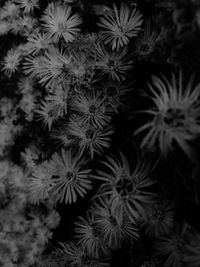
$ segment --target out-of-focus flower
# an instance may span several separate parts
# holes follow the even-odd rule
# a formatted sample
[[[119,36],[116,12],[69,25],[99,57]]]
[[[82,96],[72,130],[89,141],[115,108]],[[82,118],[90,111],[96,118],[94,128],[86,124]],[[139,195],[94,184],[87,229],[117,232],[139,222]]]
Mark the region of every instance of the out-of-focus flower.
[[[19,66],[21,58],[21,54],[18,49],[15,49],[11,48],[7,53],[7,54],[4,58],[3,62],[2,63],[3,66],[2,69],[9,78],[13,73],[15,73],[16,72]]]
[[[114,81],[117,81],[124,80],[127,75],[127,73],[133,66],[134,62],[131,58],[130,60],[130,55],[128,55],[128,53],[127,49],[123,49],[117,52],[115,51],[109,51],[105,46],[98,44],[96,45],[97,57],[95,67],[98,71],[99,70],[102,75],[108,75],[108,77]]]
[[[113,51],[114,49],[118,50],[129,43],[130,38],[137,36],[138,33],[141,28],[142,22],[143,22],[142,15],[136,8],[131,9],[124,3],[122,3],[119,12],[116,5],[113,5],[113,12],[109,12],[107,13],[102,17],[100,17],[100,21],[97,25],[102,29],[100,32],[105,43],[111,45]]]
[[[27,45],[28,49],[28,52],[33,55],[40,54],[38,53],[43,52],[48,49],[50,42],[51,42],[45,33],[42,33],[38,30],[36,30],[32,35],[28,37],[27,41],[28,41]]]
[[[76,202],[78,196],[84,197],[88,190],[92,189],[91,182],[89,176],[91,170],[85,167],[86,161],[82,159],[77,155],[73,156],[71,150],[62,150],[61,153],[62,154],[56,153],[52,156],[51,162],[51,166],[56,169],[55,174],[56,178],[55,179],[55,185],[53,188],[52,194],[56,196],[57,200],[60,202],[65,202],[65,204],[69,203],[70,204]]]
[[[129,217],[129,218],[134,220],[139,218],[140,214],[144,214],[145,208],[147,205],[153,201],[154,197],[153,193],[149,189],[155,182],[149,178],[149,166],[142,162],[138,162],[135,167],[133,172],[126,157],[121,153],[120,156],[120,160],[110,156],[103,163],[108,169],[108,171],[97,170],[97,175],[92,176],[95,178],[102,181],[102,184],[99,189],[95,197],[99,197],[108,196],[111,202],[111,209],[115,212],[119,212],[119,214],[123,214],[125,212]]]
[[[4,18],[8,18],[8,17],[12,18],[16,18],[18,16],[19,12],[19,7],[10,0],[8,0],[3,7],[3,8],[1,16],[2,20]]]
[[[14,0],[14,1],[20,8],[24,10],[25,13],[29,13],[33,11],[36,7],[38,10],[39,6],[39,0]]]
[[[135,134],[139,134],[145,130],[148,130],[141,144],[142,148],[146,147],[151,149],[158,144],[159,147],[162,154],[165,155],[173,148],[174,143],[178,144],[188,156],[192,156],[192,149],[189,142],[200,136],[200,106],[199,102],[200,96],[200,82],[194,87],[193,80],[193,76],[185,86],[183,82],[182,73],[180,71],[177,79],[174,73],[171,80],[168,80],[164,75],[160,78],[154,76],[152,79],[152,85],[149,84],[150,91],[152,95],[148,97],[154,102],[155,109],[143,111],[146,113],[151,115],[152,119],[137,130]]]
[[[155,47],[158,40],[159,36],[158,32],[156,28],[150,20],[147,20],[144,26],[144,32],[141,33],[137,38],[134,44],[134,53],[139,59],[143,59],[146,60],[150,58],[155,51]]]
[[[80,31],[79,27],[82,22],[82,20],[79,16],[78,14],[72,14],[72,11],[70,6],[64,5],[58,5],[52,2],[47,7],[41,20],[45,23],[43,25],[49,37],[54,43],[58,43],[62,36],[63,39],[64,37],[65,42],[72,42],[75,38],[76,34]]]

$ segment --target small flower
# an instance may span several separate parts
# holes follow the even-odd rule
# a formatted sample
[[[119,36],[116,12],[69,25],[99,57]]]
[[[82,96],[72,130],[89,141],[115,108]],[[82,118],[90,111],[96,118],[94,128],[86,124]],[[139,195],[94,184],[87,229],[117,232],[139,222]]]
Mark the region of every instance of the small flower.
[[[33,55],[39,54],[39,53],[44,51],[48,49],[50,42],[50,41],[46,34],[44,33],[39,32],[39,30],[37,30],[29,37],[28,37],[27,41],[28,41],[27,45],[28,49],[28,52]]]
[[[116,250],[120,248],[122,245],[124,241],[129,242],[131,241],[129,240],[134,240],[138,239],[139,235],[137,227],[130,220],[126,214],[122,215],[112,210],[111,207],[112,203],[111,202],[108,198],[104,198],[99,203],[95,203],[92,208],[91,210],[93,215],[94,215],[94,224],[97,228],[103,241],[108,247],[108,248],[112,250]]]
[[[79,217],[79,222],[78,220],[75,224],[75,238],[77,239],[77,243],[85,250],[88,255],[95,258],[99,258],[100,255],[105,254],[106,254],[107,250],[107,246],[103,243],[103,241],[100,236],[100,233],[95,225],[95,222],[92,215],[88,215],[86,219],[82,218],[84,217]]]
[[[25,62],[23,64],[23,71],[25,75],[30,75],[31,78],[41,78],[41,72],[45,66],[44,56],[38,56],[36,57],[26,57]]]
[[[52,1],[47,7],[45,11],[45,15],[43,16],[42,20],[44,23],[43,25],[46,29],[47,34],[52,41],[53,42],[57,44],[62,36],[66,42],[72,42],[75,38],[76,34],[81,30],[77,27],[82,23],[82,21],[78,14],[74,14],[72,15],[71,7],[67,5],[60,5],[54,4]]]
[[[173,205],[171,205],[166,201],[159,200],[147,206],[145,213],[142,220],[142,224],[144,227],[146,234],[151,237],[158,237],[163,236],[169,234],[172,229],[174,225],[175,213],[174,215]]]
[[[3,66],[2,70],[4,70],[5,74],[9,77],[11,77],[12,74],[16,72],[19,66],[21,58],[21,54],[18,49],[13,49],[13,48],[8,51],[6,56],[4,58],[3,63],[2,61]]]
[[[93,126],[87,125],[82,124],[78,116],[74,116],[71,120],[69,124],[69,134],[77,140],[78,148],[79,146],[79,152],[81,156],[85,151],[89,152],[92,160],[93,158],[95,153],[100,154],[102,153],[104,148],[108,148],[110,146],[110,142],[111,140],[110,135],[114,132],[112,128],[111,127],[107,127],[103,129],[98,128]]]
[[[134,54],[140,59],[142,59],[146,60],[150,58],[154,52],[155,50],[156,44],[158,40],[159,36],[158,32],[155,26],[148,20],[147,20],[144,26],[144,32],[141,33],[137,38],[134,45]]]
[[[127,74],[127,71],[131,69],[133,66],[134,61],[132,60],[128,54],[128,53],[127,49],[124,49],[118,52],[113,51],[111,52],[105,47],[99,44],[96,45],[97,57],[95,67],[96,69],[100,71],[100,74],[104,75],[108,75],[108,77],[114,81],[117,81],[124,80]]]
[[[29,197],[31,202],[35,204],[37,204],[48,197],[50,192],[54,186],[54,183],[52,177],[54,173],[54,170],[48,162],[44,162],[34,167],[33,172],[27,183],[28,191],[29,189]]]
[[[75,99],[71,101],[71,106],[73,111],[76,111],[79,115],[80,122],[83,124],[88,124],[95,127],[102,128],[107,125],[110,122],[111,118],[111,113],[108,108],[104,97],[101,96],[100,93],[96,93],[96,91],[91,90],[87,90],[89,91],[82,92],[77,95]]]
[[[38,10],[39,6],[39,0],[14,0],[14,1],[20,8],[24,10],[25,13],[29,13],[33,11],[36,7]]]
[[[55,185],[52,194],[56,196],[57,200],[60,202],[65,202],[65,204],[69,203],[70,204],[76,202],[78,194],[82,197],[92,188],[90,179],[89,178],[89,174],[92,170],[84,168],[86,161],[78,156],[73,156],[71,150],[62,150],[60,155],[58,152],[53,155],[51,160],[51,164],[56,170],[55,177],[56,175],[55,181]]]
[[[3,7],[2,15],[2,19],[5,18],[9,17],[12,18],[16,18],[18,16],[19,12],[19,8],[15,3],[14,5],[13,1],[8,0]]]
[[[144,214],[145,206],[153,201],[153,193],[149,192],[149,187],[156,183],[151,179],[149,177],[149,166],[146,166],[144,162],[137,163],[133,171],[132,171],[129,163],[126,157],[121,153],[120,156],[120,160],[117,159],[111,156],[107,157],[107,161],[103,161],[103,163],[108,169],[108,171],[97,170],[97,175],[92,176],[95,178],[103,182],[99,189],[99,191],[96,196],[97,197],[109,196],[111,203],[111,209],[116,212],[120,214],[125,212],[129,217],[131,219],[138,219],[140,214]]]
[[[141,147],[151,149],[158,143],[161,153],[165,156],[173,147],[174,143],[178,144],[188,156],[192,156],[192,149],[189,143],[200,135],[200,106],[199,102],[200,94],[200,82],[195,87],[193,84],[193,78],[191,78],[186,87],[184,86],[181,72],[179,72],[178,80],[174,73],[170,82],[164,75],[160,78],[156,77],[152,78],[153,85],[148,85],[153,96],[149,95],[155,106],[153,110],[144,111],[152,116],[152,119],[137,130],[135,134],[148,130],[148,132],[142,142]]]
[[[42,121],[45,128],[46,126],[50,132],[53,123],[54,122],[58,119],[59,115],[57,112],[57,109],[56,111],[55,106],[53,106],[51,102],[42,100],[40,106],[35,111],[37,118],[38,121]]]
[[[111,45],[113,51],[114,49],[118,50],[129,43],[130,38],[137,36],[143,22],[142,15],[139,11],[134,8],[132,10],[124,3],[122,3],[119,12],[115,4],[113,6],[113,12],[109,12],[107,13],[102,17],[100,17],[100,22],[96,24],[102,29],[100,32],[105,43]]]

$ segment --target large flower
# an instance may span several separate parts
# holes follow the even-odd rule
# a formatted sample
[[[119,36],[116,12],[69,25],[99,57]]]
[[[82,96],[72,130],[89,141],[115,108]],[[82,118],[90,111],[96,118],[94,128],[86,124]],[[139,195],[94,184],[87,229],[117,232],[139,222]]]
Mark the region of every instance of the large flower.
[[[62,36],[66,42],[72,42],[75,38],[76,34],[81,30],[77,27],[82,23],[82,21],[78,14],[74,14],[72,15],[71,7],[66,5],[58,5],[52,2],[47,7],[45,11],[45,15],[42,17],[42,21],[44,22],[43,26],[45,27],[48,35],[54,43],[60,42],[59,41]]]
[[[180,71],[178,79],[173,73],[171,82],[164,75],[160,78],[156,77],[152,77],[153,85],[149,85],[150,91],[152,95],[149,96],[153,102],[155,107],[153,110],[147,110],[143,112],[151,115],[152,119],[137,130],[135,134],[140,133],[147,129],[148,131],[142,142],[141,147],[146,147],[151,149],[158,144],[162,154],[166,155],[168,151],[173,148],[174,143],[177,143],[188,156],[190,156],[192,152],[189,142],[200,136],[200,104],[199,100],[200,96],[200,82],[194,88],[193,83],[193,79],[191,78],[186,87],[184,86],[181,72]]]
[[[122,3],[119,12],[118,10],[116,6],[117,5],[113,5],[113,12],[106,13],[103,17],[100,18],[100,23],[96,24],[102,29],[100,32],[105,42],[105,44],[109,44],[112,46],[112,50],[116,49],[119,50],[119,48],[124,46],[128,44],[130,38],[137,36],[138,32],[141,28],[142,22],[143,22],[142,18],[142,14],[137,10],[135,8],[131,10],[125,3]]]
[[[76,202],[78,194],[82,197],[92,188],[90,179],[89,178],[90,169],[84,168],[85,163],[86,164],[85,160],[79,158],[78,156],[74,157],[70,150],[62,150],[60,155],[58,152],[53,155],[51,161],[51,165],[56,169],[55,176],[55,185],[52,192],[56,197],[58,201],[72,204],[70,203]]]

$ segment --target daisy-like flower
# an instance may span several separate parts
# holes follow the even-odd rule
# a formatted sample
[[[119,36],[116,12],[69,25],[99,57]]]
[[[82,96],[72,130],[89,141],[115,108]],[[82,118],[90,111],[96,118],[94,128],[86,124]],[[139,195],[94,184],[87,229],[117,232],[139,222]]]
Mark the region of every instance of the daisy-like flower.
[[[137,130],[135,134],[141,133],[145,130],[149,130],[141,143],[141,147],[151,149],[158,144],[159,147],[162,154],[165,155],[173,148],[174,143],[178,144],[181,148],[188,156],[192,156],[192,149],[189,142],[200,136],[200,106],[199,102],[200,96],[200,82],[194,87],[193,78],[190,79],[186,86],[183,82],[182,72],[179,72],[178,80],[174,74],[172,74],[172,79],[168,80],[164,75],[160,78],[154,76],[152,80],[152,85],[149,84],[150,91],[153,96],[149,95],[150,99],[153,101],[155,108],[151,110],[144,111],[152,116],[152,119]]]
[[[111,113],[107,106],[107,104],[104,97],[95,91],[91,90],[87,90],[89,91],[79,93],[73,101],[72,99],[71,106],[72,110],[78,112],[80,121],[84,124],[88,124],[95,127],[102,128],[107,125],[111,119]]]
[[[1,16],[2,19],[10,17],[11,18],[16,18],[18,16],[19,12],[19,7],[10,0],[8,0],[3,7],[3,10]]]
[[[82,218],[84,217],[79,217],[79,222],[78,220],[75,224],[75,238],[77,239],[77,243],[86,250],[86,253],[90,256],[95,258],[99,258],[100,255],[105,254],[106,254],[108,248],[107,247],[103,241],[101,237],[97,227],[95,225],[95,221],[92,215],[90,214],[89,213],[86,219]]]
[[[13,73],[15,73],[16,72],[19,66],[21,58],[21,54],[18,49],[13,49],[13,48],[8,51],[6,56],[5,56],[3,61],[2,64],[3,65],[2,69],[9,78]]]
[[[43,25],[49,37],[54,43],[58,43],[62,36],[63,39],[64,37],[65,42],[72,42],[75,38],[75,37],[80,30],[79,27],[82,22],[82,20],[79,16],[78,14],[72,14],[72,11],[70,6],[66,5],[59,5],[52,2],[47,7],[45,11],[45,15],[43,15],[42,20],[44,23]]]
[[[106,171],[98,170],[97,175],[92,176],[95,178],[103,182],[99,189],[99,191],[95,197],[100,197],[107,196],[110,198],[112,211],[117,212],[121,214],[125,212],[130,219],[134,220],[139,218],[140,214],[144,214],[145,206],[153,201],[153,193],[149,192],[149,187],[156,183],[151,179],[149,177],[149,166],[147,166],[142,162],[137,163],[137,164],[132,172],[128,161],[126,157],[121,153],[121,158],[119,160],[111,156],[107,157],[107,161],[103,161],[103,164],[109,169]]]
[[[131,9],[124,3],[122,3],[120,9],[121,10],[118,10],[116,5],[113,5],[113,12],[109,12],[104,15],[105,16],[100,17],[100,22],[96,24],[102,29],[100,32],[105,43],[106,44],[108,44],[112,46],[112,50],[116,49],[118,50],[129,43],[130,38],[137,36],[143,22],[142,15],[136,8]]]
[[[34,83],[33,79],[32,79],[29,77],[22,77],[24,78],[20,78],[18,84],[18,88],[22,94],[27,95],[25,94],[29,94],[33,92],[33,87]]]
[[[92,126],[81,123],[78,116],[74,116],[71,120],[68,127],[69,135],[71,135],[76,141],[77,139],[77,144],[79,148],[79,153],[82,155],[85,151],[89,152],[90,155],[93,160],[93,158],[95,153],[100,154],[102,153],[104,148],[108,148],[110,146],[110,142],[111,140],[110,135],[114,132],[112,127],[107,127],[103,129],[102,129]]]
[[[57,129],[52,129],[50,136],[53,141],[58,145],[58,147],[68,148],[70,146],[74,146],[72,145],[78,146],[77,141],[80,141],[70,136],[68,129],[68,125],[67,123],[63,123],[61,126],[57,127],[55,128]]]
[[[21,35],[26,37],[33,33],[35,29],[37,26],[38,22],[36,18],[32,17],[29,15],[22,15],[24,16],[19,16],[17,20],[16,20],[14,24],[16,24],[13,29],[13,33],[17,34],[21,34]],[[15,31],[16,29],[16,33]]]
[[[139,59],[143,59],[146,60],[150,58],[155,49],[156,44],[159,38],[159,35],[157,30],[155,26],[149,21],[151,20],[147,20],[144,26],[144,30],[138,37],[134,45],[134,53]]]
[[[45,101],[43,99],[39,107],[35,111],[37,118],[38,121],[42,121],[44,126],[44,127],[48,127],[49,132],[50,131],[52,127],[53,122],[55,122],[59,117],[59,116],[58,112],[54,105],[51,104],[53,103],[49,101]]]
[[[56,170],[56,174],[55,185],[52,192],[56,197],[59,202],[65,202],[65,204],[69,203],[70,204],[76,202],[78,196],[84,197],[88,190],[92,188],[91,182],[89,178],[89,175],[91,171],[90,169],[84,168],[87,162],[83,159],[78,156],[73,156],[70,150],[62,150],[61,153],[62,154],[56,153],[52,156],[51,164]]]
[[[124,80],[127,74],[127,71],[131,69],[133,66],[134,62],[130,57],[127,52],[128,52],[127,49],[122,49],[122,50],[118,52],[114,51],[109,51],[105,46],[98,44],[96,46],[97,59],[96,60],[95,68],[100,71],[100,74],[104,75],[108,75],[108,77],[114,81],[117,81]]]
[[[94,216],[94,223],[98,230],[99,230],[101,238],[102,238],[104,243],[108,246],[108,248],[112,250],[116,250],[120,248],[124,241],[128,242],[126,241],[134,240],[138,239],[139,235],[137,227],[132,223],[126,214],[122,214],[122,215],[116,212],[111,209],[111,204],[112,204],[108,198],[103,199],[98,203],[96,202],[91,209]]]
[[[33,168],[33,172],[31,176],[27,182],[27,186],[28,188],[30,201],[35,204],[37,204],[48,197],[50,192],[54,186],[55,185],[53,181],[52,177],[54,173],[54,170],[51,165],[47,162],[44,162],[38,165]]]
[[[39,6],[39,0],[14,0],[14,1],[20,8],[24,10],[25,13],[29,13],[33,11],[36,7],[38,10]]]
[[[163,236],[169,234],[172,229],[174,225],[174,220],[175,216],[174,212],[173,205],[169,203],[166,201],[159,200],[149,205],[148,206],[142,220],[142,224],[144,227],[146,234],[151,237],[158,237]]]
[[[25,58],[25,62],[23,64],[23,71],[25,75],[30,75],[31,78],[41,78],[41,71],[44,70],[45,66],[46,66],[46,62],[44,61],[44,57],[42,56],[39,56],[35,57],[27,57]]]
[[[28,37],[27,41],[28,41],[27,45],[28,49],[28,52],[33,55],[39,54],[39,53],[44,51],[48,49],[50,42],[50,41],[46,34],[44,33],[42,33],[38,30],[37,30],[29,37]]]

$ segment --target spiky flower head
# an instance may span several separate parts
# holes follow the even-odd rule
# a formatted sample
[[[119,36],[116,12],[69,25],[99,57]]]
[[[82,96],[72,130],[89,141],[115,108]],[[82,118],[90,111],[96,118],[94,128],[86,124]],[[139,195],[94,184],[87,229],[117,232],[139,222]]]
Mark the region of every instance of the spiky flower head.
[[[100,32],[105,43],[106,44],[108,44],[112,46],[112,50],[118,50],[129,43],[130,38],[137,36],[138,33],[141,28],[142,22],[143,22],[142,15],[136,8],[131,9],[124,3],[122,3],[119,10],[118,9],[116,5],[113,5],[113,12],[109,12],[104,15],[105,16],[100,17],[100,21],[97,25],[102,29]]]
[[[19,66],[21,58],[21,54],[19,50],[17,48],[15,49],[11,48],[7,53],[7,54],[4,58],[3,62],[2,63],[3,66],[2,69],[9,78],[13,73],[15,73],[16,72]]]
[[[82,22],[82,19],[80,18],[78,14],[72,14],[72,11],[71,6],[67,5],[59,5],[56,3],[51,2],[47,7],[42,18],[43,24],[44,27],[49,37],[54,43],[58,43],[61,38],[62,37],[65,41],[66,42],[72,42],[75,38],[75,37],[80,30],[79,27]]]
[[[65,202],[65,204],[69,203],[70,204],[76,202],[78,196],[84,197],[88,190],[92,189],[91,180],[90,182],[89,173],[92,171],[84,166],[88,163],[82,158],[82,160],[78,155],[74,156],[70,150],[66,150],[62,149],[61,153],[55,153],[52,157],[51,161],[51,165],[55,170],[55,185],[53,189],[52,194],[56,196],[57,200],[60,202]]]
[[[38,10],[39,6],[39,0],[14,0],[14,1],[20,8],[24,10],[25,13],[29,13],[33,11],[36,7]]]
[[[174,144],[178,144],[181,149],[189,156],[192,156],[193,152],[189,142],[200,136],[200,106],[199,102],[200,94],[200,82],[194,87],[193,76],[185,86],[183,80],[182,73],[180,70],[178,77],[173,73],[171,80],[170,80],[164,76],[158,77],[153,76],[152,80],[152,84],[149,84],[150,92],[149,98],[154,102],[154,109],[143,111],[152,117],[150,121],[145,124],[138,129],[135,134],[139,134],[145,130],[148,130],[141,144],[141,147],[151,149],[157,145],[158,145],[162,154],[165,155],[174,148]]]

